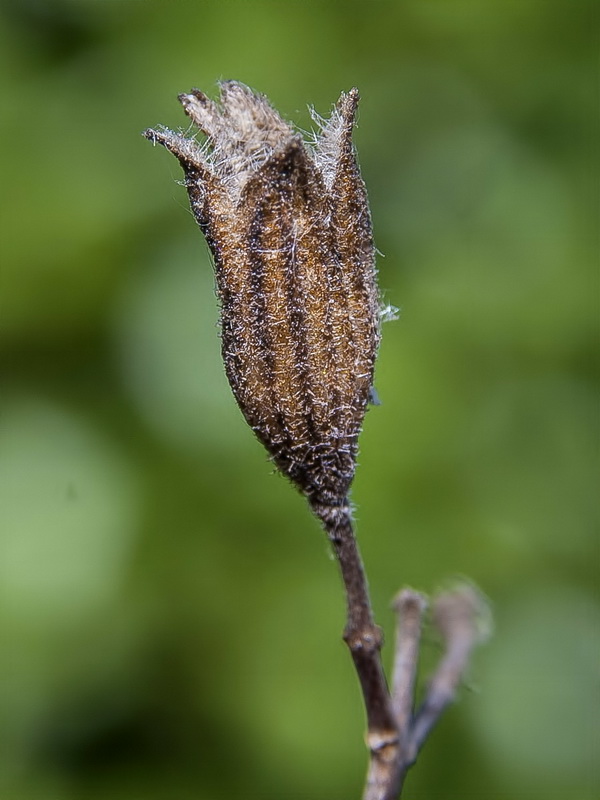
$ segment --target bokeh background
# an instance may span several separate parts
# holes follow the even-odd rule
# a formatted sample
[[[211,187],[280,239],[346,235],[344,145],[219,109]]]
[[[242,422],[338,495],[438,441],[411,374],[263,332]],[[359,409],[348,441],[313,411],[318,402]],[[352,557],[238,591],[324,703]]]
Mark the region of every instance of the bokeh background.
[[[220,362],[213,278],[206,247],[189,213],[177,161],[138,135],[148,125],[187,126],[175,95],[196,85],[213,94],[219,78],[237,78],[266,93],[285,116],[310,129],[309,103],[325,115],[341,91],[357,85],[363,95],[356,141],[370,193],[384,299],[402,309],[399,321],[386,324],[375,384],[384,404],[367,413],[355,490],[359,533],[377,615],[391,638],[390,598],[405,583],[428,592],[464,574],[487,594],[495,615],[495,636],[479,653],[460,697],[429,741],[407,784],[407,798],[588,799],[598,796],[600,617],[595,492],[598,419],[596,377],[598,332],[597,211],[596,3],[575,1],[326,2],[83,0],[17,0],[3,3],[0,32],[1,138],[1,347],[3,391],[0,424],[0,797],[6,800],[346,800],[359,797],[366,763],[361,699],[341,634],[345,603],[323,535],[294,491],[272,469],[234,404]],[[424,641],[423,679],[440,653],[430,630]]]

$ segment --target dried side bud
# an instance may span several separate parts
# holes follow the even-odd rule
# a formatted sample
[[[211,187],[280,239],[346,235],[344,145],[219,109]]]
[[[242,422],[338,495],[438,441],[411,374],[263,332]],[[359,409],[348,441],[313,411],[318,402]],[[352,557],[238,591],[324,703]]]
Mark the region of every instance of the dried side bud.
[[[313,143],[307,144],[262,96],[235,81],[220,84],[220,105],[196,90],[178,97],[186,113],[207,138],[204,145],[166,129],[145,131],[145,137],[168,148],[181,162],[194,215],[212,251],[221,310],[222,350],[226,373],[242,413],[277,465],[307,496],[315,512],[324,517],[347,505],[347,495],[354,473],[358,439],[372,383],[374,363],[379,340],[379,308],[370,217],[365,188],[358,169],[351,138],[358,100],[356,88],[341,96],[328,121],[317,120],[320,129]]]

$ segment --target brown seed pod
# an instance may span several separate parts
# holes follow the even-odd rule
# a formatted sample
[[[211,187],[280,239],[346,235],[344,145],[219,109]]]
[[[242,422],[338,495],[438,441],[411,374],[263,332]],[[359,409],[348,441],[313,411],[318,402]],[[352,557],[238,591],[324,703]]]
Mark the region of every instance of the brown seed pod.
[[[222,351],[226,373],[240,410],[281,471],[299,487],[320,517],[335,515],[347,506],[347,495],[354,474],[358,438],[369,397],[379,336],[379,305],[371,224],[365,187],[359,173],[351,137],[358,100],[356,88],[341,96],[328,121],[318,119],[319,131],[313,143],[306,143],[263,97],[238,82],[220,83],[220,105],[196,90],[178,97],[188,115],[206,137],[204,145],[166,129],[145,131],[144,136],[167,147],[181,162],[193,212],[212,252],[221,311]]]

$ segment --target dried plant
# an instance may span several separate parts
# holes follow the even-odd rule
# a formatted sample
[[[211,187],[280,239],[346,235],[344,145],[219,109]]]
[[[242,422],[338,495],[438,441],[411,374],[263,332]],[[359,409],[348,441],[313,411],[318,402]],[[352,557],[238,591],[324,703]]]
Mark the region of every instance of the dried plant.
[[[358,100],[357,89],[341,95],[328,121],[313,115],[320,131],[309,144],[271,107],[266,98],[235,81],[220,83],[220,104],[196,89],[178,97],[186,113],[206,138],[202,143],[164,128],[144,131],[147,138],[166,147],[181,162],[192,210],[213,254],[221,317],[222,351],[227,377],[242,413],[278,468],[299,488],[322,523],[339,562],[347,597],[347,623],[344,633],[362,689],[367,716],[370,757],[364,800],[392,800],[400,795],[404,778],[432,727],[454,695],[478,635],[477,619],[480,602],[475,592],[464,586],[436,598],[434,618],[446,641],[446,651],[420,710],[413,713],[416,668],[425,598],[411,590],[402,590],[394,604],[399,619],[392,693],[388,690],[380,658],[382,635],[373,618],[364,571],[353,529],[349,492],[355,471],[358,437],[372,389],[374,364],[380,337],[381,309],[376,285],[375,252],[367,197],[354,152],[352,136]]]

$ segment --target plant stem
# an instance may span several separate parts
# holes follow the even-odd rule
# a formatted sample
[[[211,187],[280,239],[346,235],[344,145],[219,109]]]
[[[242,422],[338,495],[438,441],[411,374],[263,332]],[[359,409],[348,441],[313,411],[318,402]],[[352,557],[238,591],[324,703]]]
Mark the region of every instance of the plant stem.
[[[427,607],[427,600],[425,596],[411,589],[405,588],[396,595],[392,605],[397,615],[396,640],[392,686],[392,703],[399,731],[402,756],[405,761],[409,751],[413,712],[418,659],[423,615]]]
[[[315,513],[321,519],[339,564],[345,589],[347,605],[347,620],[343,637],[350,650],[363,695],[367,719],[367,741],[370,753],[370,762],[363,800],[395,800],[400,788],[398,781],[399,733],[380,657],[382,642],[382,631],[374,622],[366,577],[352,524],[350,506],[345,504],[339,507],[313,506]]]
[[[397,617],[396,642],[393,677],[393,691],[390,695],[381,661],[382,632],[374,621],[369,597],[367,581],[352,524],[350,505],[346,502],[338,506],[326,506],[313,503],[312,508],[323,524],[339,564],[346,594],[347,619],[343,637],[350,650],[362,691],[367,719],[367,740],[370,758],[363,800],[398,800],[408,771],[414,763],[423,744],[445,709],[452,700],[467,669],[472,649],[482,638],[480,623],[486,609],[483,599],[469,584],[459,584],[452,590],[438,595],[433,602],[433,623],[444,640],[445,652],[429,684],[424,701],[415,715],[413,709],[422,622],[427,603],[425,596],[407,587],[397,594],[393,604]]]
[[[409,754],[410,764],[414,763],[421,748],[446,708],[454,699],[458,687],[468,668],[472,650],[484,637],[480,628],[484,613],[485,605],[481,596],[469,584],[463,584],[452,591],[439,594],[435,599],[433,605],[433,619],[435,626],[444,640],[445,652],[429,684],[425,698],[413,720]]]

